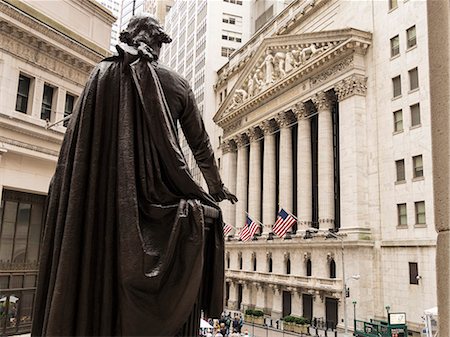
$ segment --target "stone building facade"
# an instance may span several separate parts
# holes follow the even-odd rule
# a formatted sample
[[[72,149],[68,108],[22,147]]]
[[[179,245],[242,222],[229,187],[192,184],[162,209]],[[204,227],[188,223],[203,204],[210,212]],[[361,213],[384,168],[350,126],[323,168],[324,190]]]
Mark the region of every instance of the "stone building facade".
[[[1,0],[0,5],[0,219],[0,289],[2,308],[0,323],[0,335],[28,332],[30,328],[40,242],[43,226],[44,203],[50,180],[54,172],[60,147],[66,127],[64,122],[47,128],[70,114],[92,68],[108,54],[111,26],[115,19],[108,11],[94,1],[87,0],[42,1],[17,1]]]
[[[228,63],[219,70],[215,87],[218,105],[214,120],[223,130],[220,159],[225,183],[239,198],[237,205],[223,204],[225,221],[236,227],[235,233],[228,237],[226,248],[226,304],[229,309],[259,308],[274,319],[288,314],[320,319],[343,329],[346,300],[348,328],[353,329],[354,308],[357,320],[386,319],[387,312],[405,312],[409,328],[417,333],[421,328],[423,310],[437,305],[435,266],[436,236],[434,225],[433,186],[431,148],[428,48],[426,3],[410,1],[363,1],[317,0],[313,1],[295,1],[268,23],[241,48],[232,55]],[[270,233],[280,207],[295,214],[299,222],[286,239],[280,239]],[[238,231],[245,223],[246,213],[263,223],[261,235],[249,243],[238,241]],[[312,235],[305,231],[312,227],[320,230]],[[218,96],[227,95],[222,104]],[[349,287],[349,299],[343,296]]]

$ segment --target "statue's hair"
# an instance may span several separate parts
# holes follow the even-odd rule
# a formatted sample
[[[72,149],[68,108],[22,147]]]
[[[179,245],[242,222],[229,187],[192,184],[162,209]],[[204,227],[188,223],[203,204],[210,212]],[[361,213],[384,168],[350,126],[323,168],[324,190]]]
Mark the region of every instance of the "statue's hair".
[[[157,20],[151,16],[147,14],[139,14],[131,18],[127,28],[122,31],[119,36],[119,40],[131,46],[137,46],[141,42],[136,39],[140,32],[145,30],[150,32],[150,35],[156,39],[160,42],[165,43],[170,43],[172,40],[165,32]]]

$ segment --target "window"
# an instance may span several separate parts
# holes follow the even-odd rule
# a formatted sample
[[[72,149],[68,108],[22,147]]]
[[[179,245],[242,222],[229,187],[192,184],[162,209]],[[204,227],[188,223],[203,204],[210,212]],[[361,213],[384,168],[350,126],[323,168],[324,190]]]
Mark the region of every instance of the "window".
[[[425,211],[425,202],[423,201],[418,201],[420,202],[415,202],[415,213],[416,225],[422,225],[426,224]]]
[[[223,31],[222,34],[222,39],[225,40],[239,42],[243,41],[242,40],[242,35],[243,34],[234,32],[228,31]]]
[[[417,27],[413,26],[406,30],[407,40],[407,47],[408,49],[413,47],[417,44],[416,35],[416,28]]]
[[[410,279],[409,283],[418,285],[419,283],[419,277],[420,279],[418,272],[418,266],[417,262],[409,262],[409,273]]]
[[[336,264],[334,260],[335,259],[331,259],[329,267],[330,277],[331,278],[336,278]]]
[[[393,78],[392,77],[393,91],[393,97],[395,98],[401,96],[401,79],[400,75]]]
[[[31,78],[28,77],[22,74],[20,74],[16,101],[16,105],[15,110],[23,113],[27,113],[29,94],[30,90]]]
[[[399,182],[404,181],[405,179],[405,170],[404,159],[400,159],[402,160],[398,160],[395,162],[396,166],[396,181]]]
[[[413,178],[423,177],[423,162],[422,155],[418,155],[413,157]]]
[[[406,226],[407,224],[407,208],[405,203],[401,204],[397,204],[397,209],[398,221],[397,225],[400,226]]]
[[[399,54],[400,53],[399,44],[399,37],[398,35],[390,39],[391,54],[391,57],[393,57]]]
[[[286,274],[289,274],[287,275],[291,274],[291,263],[290,258],[287,258],[286,263]]]
[[[239,269],[242,270],[243,266],[243,262],[242,255],[239,255],[238,259],[239,261]]]
[[[393,113],[394,119],[394,132],[398,132],[403,131],[403,123],[402,110],[398,110]]]
[[[64,118],[72,114],[75,98],[74,96],[70,94],[66,94],[65,105],[64,114]],[[63,124],[66,128],[67,127],[69,120],[69,119],[65,120],[64,120]]]
[[[389,4],[389,10],[390,10],[394,9],[398,7],[398,0],[388,0]]]
[[[256,255],[253,259],[253,271],[256,271],[257,269],[257,262]]]
[[[221,50],[221,56],[225,57],[229,57],[235,50],[234,48],[222,47]]]
[[[417,126],[421,124],[420,111],[420,107],[419,103],[418,103],[411,106],[410,105],[411,119],[411,126]]]
[[[413,90],[419,88],[418,69],[417,67],[408,71],[409,75],[410,86],[410,90]]]
[[[268,260],[268,271],[270,274],[273,270],[273,262],[271,256]]]
[[[231,257],[227,256],[227,267],[229,270],[230,266],[230,258]]]
[[[306,264],[306,276],[312,276],[312,266],[311,259],[307,259]]]
[[[52,105],[53,98],[54,88],[48,85],[44,85],[44,90],[42,103],[41,114],[41,119],[50,121],[51,117]]]

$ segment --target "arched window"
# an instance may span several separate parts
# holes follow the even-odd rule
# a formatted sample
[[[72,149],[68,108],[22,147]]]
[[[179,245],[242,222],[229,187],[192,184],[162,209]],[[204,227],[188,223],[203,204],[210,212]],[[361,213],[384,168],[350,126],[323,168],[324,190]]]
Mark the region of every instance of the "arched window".
[[[243,263],[242,256],[239,256],[239,268],[241,271],[243,267]]]
[[[307,259],[306,264],[306,276],[312,276],[312,266],[311,259]]]
[[[334,260],[335,259],[331,259],[330,261],[329,268],[330,274],[330,278],[336,278],[336,264]]]
[[[272,258],[271,256],[268,260],[268,271],[270,274],[273,270],[273,263]]]
[[[290,274],[291,272],[291,263],[290,258],[287,258],[286,261],[286,274]]]
[[[257,259],[255,255],[253,258],[253,271],[256,271],[257,269]]]
[[[229,270],[230,266],[230,257],[228,254],[227,259],[227,267]]]

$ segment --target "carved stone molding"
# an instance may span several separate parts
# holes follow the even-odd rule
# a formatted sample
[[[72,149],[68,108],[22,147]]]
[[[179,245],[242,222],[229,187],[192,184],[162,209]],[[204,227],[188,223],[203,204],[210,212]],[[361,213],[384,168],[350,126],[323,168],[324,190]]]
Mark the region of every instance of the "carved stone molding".
[[[241,148],[247,145],[249,141],[248,138],[248,136],[244,133],[242,134],[240,134],[235,137],[235,141],[238,148]]]
[[[353,66],[354,56],[353,58],[353,55],[344,59],[333,66],[327,69],[319,74],[315,76],[311,77],[310,82],[311,86],[317,86],[322,83],[327,81],[328,79],[337,75],[341,73],[348,68],[352,66]]]
[[[238,120],[234,122],[229,124],[224,127],[224,134],[225,136],[228,135],[238,129],[241,125],[241,120]]]
[[[366,95],[367,87],[366,82],[367,84],[367,78],[363,76],[355,74],[349,77],[336,84],[334,88],[339,101],[345,100],[345,99],[354,95],[359,95],[364,96]]]
[[[59,156],[59,151],[55,151],[41,146],[25,143],[17,140],[11,139],[4,137],[0,137],[0,141],[4,144],[6,144],[19,147],[25,149],[34,151],[53,156],[56,158]]]
[[[328,94],[322,91],[321,91],[312,96],[311,100],[312,100],[315,106],[318,111],[326,110],[330,110],[332,106],[332,100]]]
[[[285,128],[290,126],[295,120],[295,118],[292,112],[293,111],[284,111],[286,112],[282,112],[276,115],[275,119],[277,122],[280,128]]]
[[[311,259],[311,253],[309,252],[305,252],[304,255],[304,260],[306,261],[310,259]]]
[[[330,262],[335,259],[333,258],[335,257],[333,252],[328,252],[327,255],[327,261]]]
[[[63,77],[80,85],[84,85],[88,77],[89,73],[92,69],[93,65],[73,59],[70,60],[66,58],[66,61],[60,61],[65,59],[63,58],[58,58],[50,54],[50,51],[43,47],[37,48],[31,44],[24,41],[20,41],[13,38],[2,30],[0,33],[0,44],[3,50],[7,50],[8,52],[25,61],[30,63],[30,59],[37,66],[45,70]]]
[[[284,259],[285,263],[289,258],[290,260],[290,252],[284,252],[283,257],[284,255]]]
[[[98,62],[108,54],[108,50],[102,49],[101,52],[84,46],[80,43],[69,38],[63,34],[41,23],[30,16],[24,14],[8,4],[0,2],[0,12],[4,13],[12,18],[29,27],[29,31],[35,31],[47,36],[51,39],[84,56],[93,61],[94,64]],[[100,49],[101,48],[92,44],[92,48],[96,48]]]
[[[262,138],[263,134],[260,128],[256,126],[257,127],[252,127],[247,130],[247,134],[250,142],[254,142],[259,140]]]
[[[319,219],[319,224],[334,224],[334,219]]]
[[[298,120],[301,119],[306,119],[309,114],[309,112],[307,108],[306,107],[305,103],[301,102],[297,102],[291,109],[294,115]]]
[[[256,253],[254,252],[251,253],[251,258],[252,260],[256,258]]]
[[[272,252],[266,252],[266,255],[267,259],[272,258]]]
[[[260,124],[260,128],[264,134],[265,135],[269,135],[273,133],[277,130],[277,124],[275,120],[271,119],[267,120],[265,120]]]
[[[231,153],[229,152],[234,152],[238,149],[237,148],[235,141],[233,139],[229,139],[222,142],[221,146],[222,152],[222,154]]]

